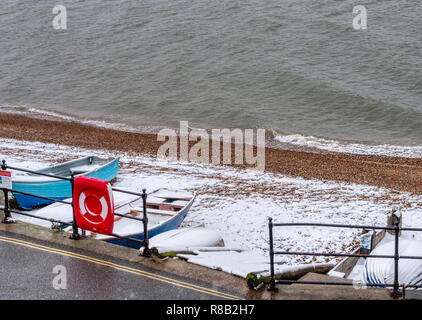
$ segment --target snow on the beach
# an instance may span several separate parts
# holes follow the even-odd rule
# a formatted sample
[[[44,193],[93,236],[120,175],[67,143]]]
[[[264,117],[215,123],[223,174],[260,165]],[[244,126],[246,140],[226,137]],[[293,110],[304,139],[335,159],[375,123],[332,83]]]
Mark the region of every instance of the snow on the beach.
[[[422,203],[422,196],[370,186],[294,178],[272,173],[262,173],[252,170],[241,170],[229,167],[176,162],[159,161],[150,157],[98,150],[91,151],[81,148],[6,139],[0,139],[1,150],[0,154],[9,164],[34,169],[49,166],[60,161],[69,160],[88,155],[109,156],[120,156],[121,162],[119,174],[114,185],[140,191],[143,187],[150,191],[164,187],[198,192],[198,196],[181,227],[187,227],[201,225],[219,232],[223,238],[226,246],[245,248],[262,255],[268,255],[268,217],[272,217],[275,222],[305,222],[380,225],[384,225],[393,204],[399,206],[403,213],[403,226],[422,227],[422,212],[419,208]],[[359,245],[360,230],[311,227],[279,227],[274,229],[275,249],[294,251],[347,252]],[[322,257],[317,258],[290,256],[286,255],[278,258],[289,264],[309,262],[324,262],[333,261]]]

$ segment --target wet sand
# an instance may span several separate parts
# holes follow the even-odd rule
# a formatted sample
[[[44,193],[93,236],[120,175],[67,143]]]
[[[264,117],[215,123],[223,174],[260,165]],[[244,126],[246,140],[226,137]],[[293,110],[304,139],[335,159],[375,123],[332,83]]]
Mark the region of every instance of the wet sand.
[[[422,159],[364,155],[357,155],[325,152],[317,153],[313,151],[293,150],[283,150],[271,148],[265,148],[265,171],[279,173],[295,177],[301,177],[309,179],[329,180],[378,186],[418,194],[422,193]],[[156,158],[157,150],[164,142],[157,141],[157,135],[108,129],[70,121],[62,121],[34,118],[21,115],[5,114],[0,114],[0,137],[5,138],[82,147],[90,149],[102,149],[126,152],[136,154],[145,154]],[[236,167],[246,168],[248,165],[232,165]],[[234,152],[232,152],[233,160],[234,164]]]

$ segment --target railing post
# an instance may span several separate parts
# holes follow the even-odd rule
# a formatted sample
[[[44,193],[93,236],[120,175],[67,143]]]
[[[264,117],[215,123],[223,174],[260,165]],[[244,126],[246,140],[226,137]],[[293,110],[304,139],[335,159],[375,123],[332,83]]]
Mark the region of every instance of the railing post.
[[[142,254],[143,256],[150,257],[151,255],[151,251],[149,248],[148,229],[148,225],[147,208],[147,204],[146,199],[147,201],[147,196],[146,189],[142,189],[143,209],[143,216],[142,220],[143,224],[143,228],[144,238],[142,244],[143,249]]]
[[[273,239],[273,226],[272,219],[271,217],[267,220],[269,220],[268,224],[269,230],[269,237],[270,253],[269,251],[270,259],[270,282],[268,287],[268,291],[275,291],[279,290],[276,287],[275,282],[274,263],[274,258]]]
[[[9,190],[7,189],[3,189],[4,199],[4,218],[2,221],[2,223],[7,224],[14,223],[15,221],[16,220],[12,219],[11,214],[9,210],[9,203],[8,194]],[[1,166],[2,170],[7,170],[6,160],[2,160],[2,164]]]
[[[70,237],[70,239],[78,240],[82,238],[81,237],[78,232],[78,227],[76,221],[75,215],[74,200],[74,175],[75,174],[71,173],[71,180],[70,180],[72,192],[72,210],[73,216],[72,229],[72,233]]]
[[[400,230],[399,226],[399,222],[396,216],[394,216],[395,220],[394,221],[394,231],[395,243],[394,264],[394,272],[393,293],[393,297],[394,299],[398,299],[401,295],[399,287],[399,281],[398,277],[399,273],[399,234]]]

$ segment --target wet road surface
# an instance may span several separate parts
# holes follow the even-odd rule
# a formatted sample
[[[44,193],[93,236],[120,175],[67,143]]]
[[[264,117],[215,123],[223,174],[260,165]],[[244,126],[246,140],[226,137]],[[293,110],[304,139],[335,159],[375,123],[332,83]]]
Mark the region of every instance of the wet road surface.
[[[0,299],[129,299],[174,300],[237,299],[241,297],[224,289],[214,288],[207,284],[145,267],[137,263],[133,263],[86,251],[46,242],[11,233],[0,231]]]

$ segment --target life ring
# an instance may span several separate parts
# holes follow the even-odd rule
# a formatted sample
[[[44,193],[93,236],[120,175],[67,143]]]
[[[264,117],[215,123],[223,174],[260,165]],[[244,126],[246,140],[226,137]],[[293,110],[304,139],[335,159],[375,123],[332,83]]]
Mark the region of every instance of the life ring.
[[[75,216],[76,222],[79,228],[103,234],[108,234],[112,233],[114,224],[114,203],[112,191],[110,183],[99,179],[81,176],[74,179],[74,194],[73,201],[75,212]]]
[[[79,196],[79,205],[81,212],[82,216],[92,224],[97,224],[101,223],[105,221],[109,213],[110,209],[106,200],[104,196],[100,195],[101,197],[100,199],[98,195],[93,189],[88,189],[81,192]]]

